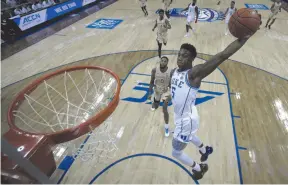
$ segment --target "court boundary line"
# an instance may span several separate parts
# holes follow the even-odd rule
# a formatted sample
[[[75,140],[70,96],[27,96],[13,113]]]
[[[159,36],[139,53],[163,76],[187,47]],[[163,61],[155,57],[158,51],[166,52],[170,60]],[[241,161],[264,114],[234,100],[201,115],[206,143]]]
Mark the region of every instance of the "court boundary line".
[[[128,156],[127,156],[116,161],[112,163],[99,172],[89,183],[90,184],[91,184],[99,177],[105,172],[117,164],[125,160],[132,158],[144,156],[149,156],[158,157],[164,159],[165,159],[175,164],[187,173],[193,180],[196,184],[199,184],[199,182],[193,178],[193,176],[191,172],[181,164],[175,160],[169,157],[163,155],[151,153],[138,153],[140,154],[135,154]]]

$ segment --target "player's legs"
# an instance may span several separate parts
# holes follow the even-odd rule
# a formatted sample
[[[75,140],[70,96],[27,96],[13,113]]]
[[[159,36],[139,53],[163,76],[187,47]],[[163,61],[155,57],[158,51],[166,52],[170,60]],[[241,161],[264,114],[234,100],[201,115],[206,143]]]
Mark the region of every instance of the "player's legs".
[[[141,8],[145,16],[146,16],[146,13],[144,7],[142,6]]]
[[[228,22],[225,22],[225,35],[228,35],[229,33],[229,31]]]
[[[161,57],[161,53],[162,47],[162,43],[159,42],[159,40],[157,40],[158,46],[158,55],[160,59]]]
[[[145,4],[144,9],[145,13],[146,11],[145,15],[146,13],[146,16],[148,16],[148,12]]]
[[[207,160],[209,155],[212,154],[213,150],[213,148],[209,146],[205,146],[201,140],[197,137],[196,133],[198,130],[199,126],[199,122],[200,122],[197,108],[194,105],[192,108],[192,114],[190,120],[191,120],[190,122],[192,126],[191,125],[189,129],[188,127],[188,131],[193,135],[189,135],[189,139],[191,143],[192,143],[197,147],[199,148],[199,151],[201,155],[201,162],[205,161]],[[183,123],[185,123],[185,119],[184,118]],[[187,123],[189,123],[188,121]]]
[[[188,166],[192,167],[192,170],[194,178],[197,180],[201,179],[203,176],[208,170],[208,165],[206,164],[199,164],[196,162],[185,153],[182,151],[186,148],[187,144],[178,140],[175,138],[173,138],[172,143],[172,156],[176,158],[176,159],[180,161],[184,164]]]
[[[151,110],[153,111],[157,109],[159,107],[161,96],[162,95],[158,92],[156,91],[158,90],[154,89],[154,101],[153,101]]]
[[[193,21],[193,18],[189,17],[187,17],[186,28],[186,33],[185,37],[188,37],[189,35],[189,30],[190,28],[193,32],[194,30],[191,25]]]
[[[276,18],[274,18],[268,27],[270,30],[272,25],[275,21],[276,19]]]
[[[164,99],[163,104],[163,112],[165,124],[165,136],[168,137],[169,135],[169,120],[168,105],[169,101],[166,97],[166,99]]]
[[[195,135],[193,135],[191,139],[191,141],[195,146],[199,148],[199,151],[201,155],[200,161],[202,162],[207,160],[209,155],[212,154],[213,150],[213,148],[209,146],[205,146],[201,140]]]
[[[275,21],[275,19],[273,23],[273,19],[277,18],[275,16],[277,15],[275,13],[271,12],[266,23],[265,27],[267,28],[267,26],[268,26],[270,21],[272,20],[273,24]],[[271,24],[270,23],[270,25],[271,25]]]
[[[169,19],[170,18],[169,11],[169,7],[171,5],[165,2],[163,4],[163,9],[167,18]]]
[[[267,28],[268,25],[271,19],[269,17],[268,19],[265,26]]]
[[[168,41],[167,34],[163,34],[162,39],[164,46],[166,46]]]

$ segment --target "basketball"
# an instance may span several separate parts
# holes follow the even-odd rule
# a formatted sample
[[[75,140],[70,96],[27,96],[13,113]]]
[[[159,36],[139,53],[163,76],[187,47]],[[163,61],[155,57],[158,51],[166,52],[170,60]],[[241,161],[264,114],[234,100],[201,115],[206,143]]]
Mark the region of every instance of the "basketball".
[[[242,38],[248,35],[252,35],[253,34],[259,29],[261,22],[261,15],[255,10],[250,9],[246,8],[242,8],[235,12],[231,17],[228,24],[229,30],[232,35],[237,38]]]

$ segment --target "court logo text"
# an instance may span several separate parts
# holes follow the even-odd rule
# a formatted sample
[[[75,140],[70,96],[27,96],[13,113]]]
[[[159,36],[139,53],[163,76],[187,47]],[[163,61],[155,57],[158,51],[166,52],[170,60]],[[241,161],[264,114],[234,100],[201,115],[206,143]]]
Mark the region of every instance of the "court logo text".
[[[87,28],[103,29],[113,29],[123,21],[124,20],[116,19],[99,19],[97,20],[93,23],[87,26]]]
[[[249,4],[245,3],[245,5],[247,8],[259,10],[269,10],[269,9],[266,5],[262,4]]]
[[[138,82],[138,84],[132,89],[135,91],[143,91],[144,93],[145,94],[139,97],[129,97],[121,99],[122,101],[126,101],[135,103],[139,103],[152,104],[152,100],[148,100],[149,88],[150,83],[146,83]],[[201,94],[205,94],[205,96],[196,99],[195,105],[198,105],[202,103],[206,102],[224,94],[225,93],[220,92],[208,91],[203,90],[199,90],[198,93]],[[173,103],[169,102],[168,106],[171,106],[172,104]],[[161,101],[160,106],[163,106],[163,102],[162,103]]]

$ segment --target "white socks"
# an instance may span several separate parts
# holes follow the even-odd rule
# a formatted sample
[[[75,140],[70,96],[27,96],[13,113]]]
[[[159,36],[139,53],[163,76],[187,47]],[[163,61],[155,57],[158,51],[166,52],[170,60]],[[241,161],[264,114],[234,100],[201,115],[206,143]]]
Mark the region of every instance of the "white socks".
[[[179,151],[174,149],[172,151],[172,156],[179,160],[180,161],[184,164],[188,166],[192,167],[194,163],[193,159],[191,158],[186,154],[182,151]],[[199,164],[195,162],[195,166],[192,168],[197,171],[201,171],[200,165]]]
[[[206,146],[204,145],[200,148],[199,149],[203,155],[204,154],[206,153]]]
[[[199,164],[195,162],[195,166],[192,168],[197,171],[201,171],[200,165]]]

